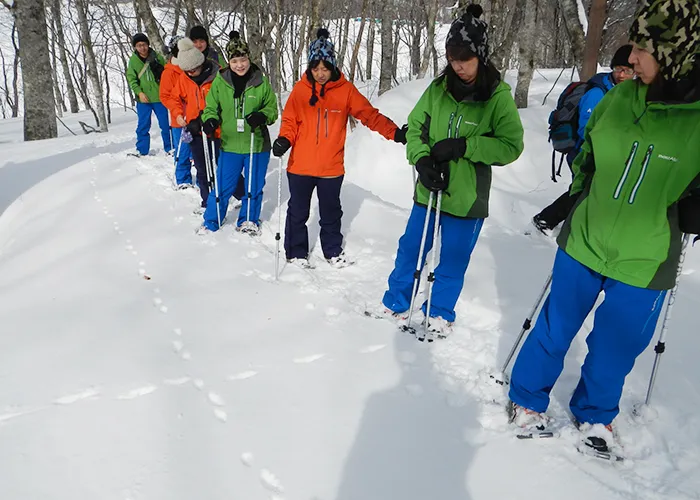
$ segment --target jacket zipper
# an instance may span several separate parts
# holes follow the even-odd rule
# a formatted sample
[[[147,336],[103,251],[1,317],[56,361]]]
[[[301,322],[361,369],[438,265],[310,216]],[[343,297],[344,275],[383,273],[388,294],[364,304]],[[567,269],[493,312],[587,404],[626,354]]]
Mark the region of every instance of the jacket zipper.
[[[317,119],[316,142],[317,146],[319,144],[320,126],[321,115],[320,112],[320,108],[317,108]]]
[[[636,155],[639,144],[637,140],[633,144],[625,166],[625,169],[614,193],[614,199],[619,199],[625,182],[629,174],[630,169]]]
[[[451,138],[452,136],[452,128],[455,115],[454,111],[452,114],[451,112],[450,118],[448,124],[448,138]]]
[[[326,107],[325,112],[325,134],[326,138],[328,138],[328,110]]]
[[[454,135],[456,137],[460,136],[459,135],[459,131],[461,126],[461,124],[463,117],[464,116],[460,115],[457,121],[456,128]]]
[[[630,195],[628,203],[633,204],[635,200],[637,193],[646,174],[647,169],[649,164],[654,147],[653,143],[648,148],[645,156],[643,162],[641,171],[638,179]]]

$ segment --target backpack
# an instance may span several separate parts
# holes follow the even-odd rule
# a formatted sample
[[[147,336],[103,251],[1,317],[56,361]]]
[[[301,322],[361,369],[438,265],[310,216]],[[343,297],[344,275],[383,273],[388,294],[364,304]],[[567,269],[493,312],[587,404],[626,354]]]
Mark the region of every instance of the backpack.
[[[579,122],[579,103],[584,94],[593,87],[599,87],[604,93],[608,90],[592,80],[585,82],[573,82],[568,85],[561,94],[558,99],[556,108],[549,115],[549,142],[553,145],[552,160],[552,181],[557,182],[556,177],[561,175],[561,169],[565,156],[575,150],[581,139],[578,134]],[[555,168],[556,153],[561,153],[558,169]]]

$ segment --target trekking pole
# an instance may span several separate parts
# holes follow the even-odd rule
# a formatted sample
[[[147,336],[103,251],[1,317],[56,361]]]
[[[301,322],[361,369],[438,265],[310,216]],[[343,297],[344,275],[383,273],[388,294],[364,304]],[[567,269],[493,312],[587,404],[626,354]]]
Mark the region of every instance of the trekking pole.
[[[251,200],[252,192],[252,182],[253,162],[254,156],[253,152],[255,135],[253,130],[251,128],[250,154],[249,159],[249,163],[247,185],[247,196],[248,200],[247,207],[246,221],[250,223],[250,216],[251,206],[252,198]]]
[[[419,284],[424,250],[426,241],[430,218],[432,205],[434,196],[434,192],[430,191],[427,210],[423,229],[419,252],[416,268],[414,272],[414,280],[408,319],[407,324],[401,328],[403,331],[415,334],[415,330],[411,326],[413,311]]]
[[[663,320],[661,332],[657,343],[654,349],[656,355],[654,361],[651,375],[644,405],[649,407],[660,363],[661,356],[665,351],[665,340],[668,330],[668,324],[671,317],[679,285],[681,275],[685,260],[687,249],[690,239],[690,234],[684,234],[682,242],[682,249],[677,271],[676,281],[673,288],[670,293],[665,313]],[[634,412],[639,414],[639,411],[636,407]]]
[[[179,138],[178,145],[176,151],[174,161],[174,165],[177,173],[177,169],[179,162],[179,158],[181,150],[182,142],[182,133],[181,133]],[[177,184],[177,177],[175,180],[175,184]],[[172,132],[172,127],[171,130]]]
[[[522,328],[501,369],[500,374],[490,376],[498,385],[507,385],[509,382],[506,371],[525,334],[532,327],[532,320],[544,299],[551,284],[553,274],[550,272],[545,284],[540,293],[535,304],[523,324]]]
[[[218,227],[221,227],[220,198],[219,193],[216,169],[213,166],[210,148],[211,143],[203,130],[202,133],[202,138],[205,151],[205,158],[208,180],[209,178],[213,179],[213,185],[215,193],[217,214]]]
[[[277,207],[278,225],[277,232],[275,236],[276,243],[275,258],[275,280],[279,281],[280,242],[281,238],[281,208],[282,186],[283,157],[279,157],[278,177],[277,198]]]
[[[435,222],[433,233],[433,240],[431,262],[431,270],[428,276],[428,297],[426,307],[426,312],[424,324],[423,336],[418,338],[419,341],[424,341],[428,332],[431,306],[433,285],[435,280],[436,258],[438,251],[437,245],[438,241],[441,206],[443,191],[439,190],[437,196]],[[432,335],[428,339],[429,343],[433,341]]]

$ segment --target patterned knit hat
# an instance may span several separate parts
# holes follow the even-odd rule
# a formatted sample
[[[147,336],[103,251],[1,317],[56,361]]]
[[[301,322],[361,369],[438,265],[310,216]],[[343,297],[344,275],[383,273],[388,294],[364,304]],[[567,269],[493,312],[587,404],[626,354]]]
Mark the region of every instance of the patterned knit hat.
[[[308,62],[311,63],[317,61],[322,61],[330,63],[333,67],[337,67],[335,52],[334,46],[330,39],[330,35],[327,29],[322,28],[317,31],[317,39],[313,42],[310,45],[308,53]]]
[[[179,40],[183,39],[184,37],[180,35],[176,35],[171,37],[164,51],[164,53],[172,55],[174,57],[178,57],[178,44]]]
[[[478,57],[483,64],[488,64],[488,56],[489,52],[487,28],[487,23],[479,18],[482,14],[483,10],[481,6],[477,4],[471,4],[466,7],[465,12],[458,17],[451,25],[446,40],[446,48],[453,47],[465,47]]]
[[[172,63],[179,66],[184,71],[191,71],[204,64],[205,60],[205,55],[195,47],[191,39],[187,38],[183,38],[177,42],[178,56],[173,59]]]
[[[234,30],[230,32],[229,36],[230,38],[225,50],[229,61],[230,60],[236,57],[250,57],[250,51],[248,45],[241,37],[239,32]]]
[[[630,40],[653,55],[659,64],[661,73],[665,80],[672,81],[680,79],[689,73],[693,68],[695,61],[695,55],[700,49],[700,9],[697,0],[645,0],[636,18],[630,29]]]

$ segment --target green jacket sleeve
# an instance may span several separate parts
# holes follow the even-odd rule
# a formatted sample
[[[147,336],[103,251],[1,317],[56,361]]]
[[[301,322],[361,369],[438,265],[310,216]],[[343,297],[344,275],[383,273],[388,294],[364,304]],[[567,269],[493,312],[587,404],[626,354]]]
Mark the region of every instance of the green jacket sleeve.
[[[481,163],[492,166],[500,166],[512,163],[519,157],[523,150],[523,128],[517,108],[510,92],[500,91],[492,98],[496,99],[493,117],[493,135],[470,137],[467,141],[465,157],[473,163]]]
[[[217,75],[213,82],[209,91],[206,97],[206,105],[202,115],[202,122],[204,122],[211,118],[213,118],[220,122],[221,122],[220,109],[221,109],[220,102],[220,96],[222,83],[220,75]]]
[[[431,151],[430,136],[430,130],[431,118],[430,111],[432,107],[432,93],[435,84],[433,82],[423,94],[409,115],[408,120],[408,130],[406,134],[407,143],[406,148],[407,159],[411,165],[415,165],[419,159],[430,155]]]
[[[129,60],[127,67],[126,74],[126,78],[129,86],[132,91],[136,96],[143,91],[140,86],[139,78],[138,77],[138,73],[142,67],[138,67],[137,60],[140,64],[141,61],[137,58],[132,56]]]
[[[228,63],[222,54],[219,51],[218,56],[218,62],[221,68],[226,68],[228,67]]]
[[[278,111],[277,98],[268,79],[265,78],[262,91],[262,100],[263,106],[259,111],[263,113],[267,118],[267,125],[272,125],[278,119]]]
[[[572,169],[574,177],[570,190],[570,196],[582,192],[589,178],[593,176],[595,169],[595,163],[590,135],[591,132],[611,101],[610,91],[605,96],[594,109],[585,128],[584,139],[579,153],[576,157],[572,165]]]

